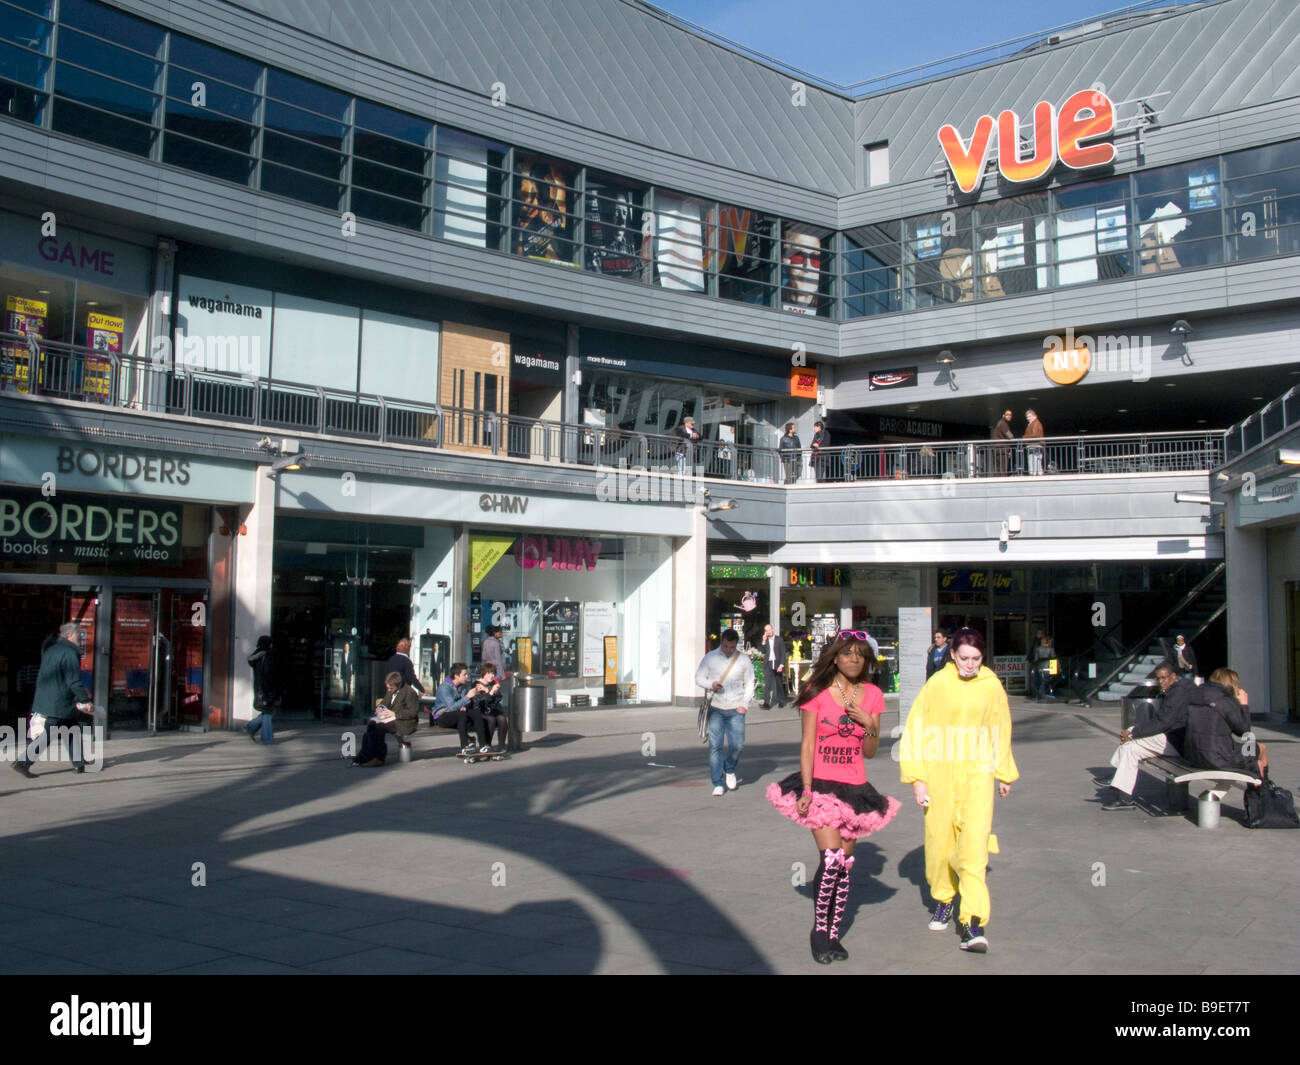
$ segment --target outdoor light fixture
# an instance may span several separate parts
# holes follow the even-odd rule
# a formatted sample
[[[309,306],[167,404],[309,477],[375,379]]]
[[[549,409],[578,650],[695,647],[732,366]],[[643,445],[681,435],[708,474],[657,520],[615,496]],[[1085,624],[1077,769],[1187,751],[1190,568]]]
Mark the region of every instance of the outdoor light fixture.
[[[1276,461],[1281,464],[1288,465],[1300,465],[1300,449],[1288,449],[1284,448],[1278,450],[1276,457]]]
[[[1184,365],[1192,366],[1193,362],[1187,347],[1188,338],[1193,331],[1192,326],[1184,319],[1179,318],[1173,323],[1170,329],[1170,334],[1182,342],[1182,353],[1181,358]]]
[[[706,506],[706,512],[710,513],[720,511],[726,511],[736,509],[738,505],[737,501],[733,498],[719,500],[708,502]]]
[[[950,349],[943,349],[938,354],[936,358],[936,362],[947,371],[950,389],[954,391],[958,390],[958,386],[955,378],[955,373],[953,367],[957,361],[955,354]]]
[[[271,473],[273,474],[285,471],[296,471],[302,469],[306,464],[306,457],[304,452],[281,456],[271,464]]]
[[[1187,493],[1177,492],[1174,496],[1175,502],[1184,503],[1189,503],[1212,506],[1224,506],[1223,502],[1211,500],[1208,495],[1196,493]]]
[[[1008,516],[1005,526],[1009,534],[1012,536],[1018,535],[1022,530],[1022,516],[1017,514],[1013,514]]]

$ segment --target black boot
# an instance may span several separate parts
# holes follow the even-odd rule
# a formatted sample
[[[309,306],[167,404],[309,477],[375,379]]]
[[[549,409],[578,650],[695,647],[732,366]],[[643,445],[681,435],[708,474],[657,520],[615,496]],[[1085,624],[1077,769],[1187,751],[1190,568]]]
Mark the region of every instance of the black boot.
[[[854,861],[852,856],[844,857],[842,850],[836,853],[839,860],[835,897],[829,928],[829,952],[835,960],[847,960],[849,956],[847,951],[842,945],[839,938],[839,930],[846,908],[849,895],[851,872]]]
[[[829,849],[823,852],[814,883],[814,925],[810,935],[810,943],[813,960],[820,964],[828,964],[835,958],[830,947],[829,927],[830,915],[834,905],[839,871],[837,853]]]

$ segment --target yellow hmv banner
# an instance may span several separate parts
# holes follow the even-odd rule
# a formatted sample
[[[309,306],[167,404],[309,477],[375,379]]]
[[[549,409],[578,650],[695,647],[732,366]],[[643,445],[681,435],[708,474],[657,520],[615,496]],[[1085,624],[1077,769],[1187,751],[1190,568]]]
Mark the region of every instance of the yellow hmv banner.
[[[604,637],[604,684],[609,685],[617,684],[618,676],[618,640],[616,636],[608,635]]]
[[[476,588],[514,543],[515,536],[476,536],[471,539],[470,552],[470,592]]]

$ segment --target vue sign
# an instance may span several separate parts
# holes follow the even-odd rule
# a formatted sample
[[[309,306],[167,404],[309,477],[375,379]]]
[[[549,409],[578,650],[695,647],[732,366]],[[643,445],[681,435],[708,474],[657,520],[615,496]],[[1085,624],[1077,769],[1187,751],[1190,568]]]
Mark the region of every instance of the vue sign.
[[[1049,101],[1041,101],[1034,106],[1033,137],[1028,158],[1022,158],[1019,137],[1020,119],[1014,110],[1003,110],[997,118],[998,168],[1005,180],[1017,183],[1036,181],[1049,173],[1058,160],[1069,168],[1079,170],[1112,163],[1117,155],[1112,143],[1086,143],[1113,133],[1115,125],[1114,107],[1107,96],[1099,91],[1083,90],[1072,95],[1057,112]],[[980,185],[989,151],[995,119],[986,113],[979,118],[969,142],[964,141],[959,131],[951,124],[944,125],[939,132],[939,140],[958,186],[964,194],[973,192]]]

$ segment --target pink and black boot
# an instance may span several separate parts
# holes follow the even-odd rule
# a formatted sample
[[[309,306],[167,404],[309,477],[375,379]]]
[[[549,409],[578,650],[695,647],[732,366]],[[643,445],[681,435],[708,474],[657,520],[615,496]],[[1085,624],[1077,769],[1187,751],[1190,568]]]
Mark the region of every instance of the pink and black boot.
[[[838,872],[833,910],[828,930],[829,946],[829,953],[834,960],[847,960],[849,956],[847,951],[841,943],[839,936],[840,927],[847,905],[850,889],[851,871],[855,860],[853,856],[845,856],[841,849],[837,852]]]
[[[823,852],[814,881],[814,925],[810,935],[812,957],[818,964],[829,964],[836,956],[831,949],[830,930],[831,914],[835,907],[837,892],[836,888],[840,872],[839,862],[843,852],[828,849]]]

